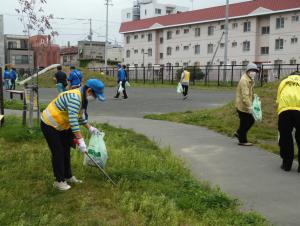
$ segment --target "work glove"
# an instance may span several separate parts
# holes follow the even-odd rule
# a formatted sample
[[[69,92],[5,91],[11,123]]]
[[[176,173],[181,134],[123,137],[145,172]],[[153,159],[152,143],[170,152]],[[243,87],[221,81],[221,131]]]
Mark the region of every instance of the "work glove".
[[[92,126],[89,128],[89,132],[91,135],[96,134],[100,134],[100,131],[96,128]]]
[[[77,142],[79,150],[83,153],[86,153],[87,151],[87,147],[83,138],[79,138],[81,139],[77,139]]]

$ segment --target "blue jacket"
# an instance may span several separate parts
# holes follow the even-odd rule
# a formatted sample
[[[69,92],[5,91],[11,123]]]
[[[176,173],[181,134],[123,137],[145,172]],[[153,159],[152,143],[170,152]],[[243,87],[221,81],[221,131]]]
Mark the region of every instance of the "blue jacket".
[[[4,73],[4,79],[11,79],[10,71],[9,70],[5,70]]]
[[[73,86],[78,86],[80,85],[82,81],[82,77],[83,77],[81,72],[76,69],[71,72],[69,78],[68,76],[68,81],[70,81],[72,87]]]
[[[126,81],[126,74],[125,70],[121,68],[121,69],[118,70],[118,82],[121,81]]]
[[[12,70],[10,73],[10,78],[16,80],[17,76],[17,75],[16,71]]]

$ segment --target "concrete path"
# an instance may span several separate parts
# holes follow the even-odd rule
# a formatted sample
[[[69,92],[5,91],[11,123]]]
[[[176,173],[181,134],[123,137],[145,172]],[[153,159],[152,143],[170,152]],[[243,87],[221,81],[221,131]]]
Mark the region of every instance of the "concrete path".
[[[241,147],[237,145],[237,141],[200,127],[161,121],[157,121],[134,118],[111,117],[105,116],[92,116],[91,120],[108,123],[114,126],[128,129],[132,129],[137,132],[143,134],[157,142],[161,147],[170,147],[175,154],[185,160],[187,167],[191,169],[192,174],[199,179],[208,181],[213,185],[219,186],[225,192],[241,200],[243,209],[254,210],[260,213],[276,225],[285,226],[300,226],[299,210],[300,204],[300,175],[295,171],[298,164],[294,164],[293,172],[285,172],[280,169],[280,157],[255,147]]]

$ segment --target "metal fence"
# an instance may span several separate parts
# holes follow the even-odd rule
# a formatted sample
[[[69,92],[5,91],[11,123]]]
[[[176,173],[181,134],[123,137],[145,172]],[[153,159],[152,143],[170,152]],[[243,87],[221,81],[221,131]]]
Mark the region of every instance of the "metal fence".
[[[201,84],[209,86],[209,85],[224,86],[235,86],[245,72],[246,66],[244,65],[208,65],[204,66],[189,66],[188,69],[191,75],[191,84],[196,85]],[[150,67],[126,67],[129,81],[146,83],[161,84],[176,84],[180,79],[182,71],[182,67],[178,66],[164,66],[157,65]],[[300,64],[264,64],[260,65],[259,64],[260,72],[256,79],[262,87],[266,83],[273,82],[280,79],[285,76],[290,74],[295,71],[299,71],[300,67]],[[116,67],[109,67],[105,68],[89,68],[90,71],[102,71],[109,76],[117,78],[118,70]]]

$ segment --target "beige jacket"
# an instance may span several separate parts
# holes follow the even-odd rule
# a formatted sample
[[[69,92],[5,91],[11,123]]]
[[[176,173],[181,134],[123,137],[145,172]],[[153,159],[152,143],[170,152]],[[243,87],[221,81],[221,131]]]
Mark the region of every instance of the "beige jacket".
[[[251,109],[254,97],[253,89],[255,84],[255,82],[246,74],[244,74],[241,78],[239,82],[237,87],[236,98],[236,107],[239,111],[247,113],[251,113]]]

